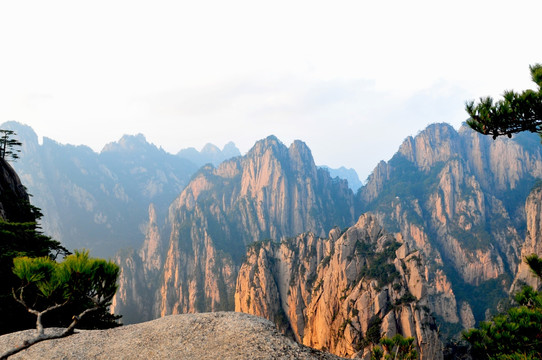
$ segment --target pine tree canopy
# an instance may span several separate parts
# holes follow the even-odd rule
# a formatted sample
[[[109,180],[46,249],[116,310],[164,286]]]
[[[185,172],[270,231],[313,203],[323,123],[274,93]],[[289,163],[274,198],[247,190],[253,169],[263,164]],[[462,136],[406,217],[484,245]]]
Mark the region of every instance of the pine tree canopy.
[[[531,77],[537,86],[536,90],[526,90],[520,93],[512,91],[504,91],[503,99],[496,101],[490,97],[481,98],[479,104],[472,101],[466,102],[466,110],[470,117],[467,123],[470,127],[476,131],[486,135],[492,135],[494,139],[499,136],[506,135],[509,137],[515,133],[526,131],[537,133],[542,135],[542,64],[530,65]]]
[[[529,286],[524,286],[522,290],[516,294],[514,298],[516,305],[504,313],[497,315],[490,321],[480,323],[479,327],[463,333],[463,337],[470,343],[472,355],[476,359],[542,359],[542,292],[536,290]],[[531,268],[534,274],[540,278],[539,272],[542,261],[536,254],[527,257],[525,261]]]

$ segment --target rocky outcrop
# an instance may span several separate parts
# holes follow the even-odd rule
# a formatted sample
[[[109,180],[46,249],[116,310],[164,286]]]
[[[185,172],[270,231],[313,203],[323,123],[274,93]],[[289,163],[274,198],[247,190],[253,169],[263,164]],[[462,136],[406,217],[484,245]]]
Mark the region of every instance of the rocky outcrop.
[[[525,210],[527,222],[527,228],[525,241],[522,246],[520,259],[522,260],[526,257],[532,254],[542,256],[542,223],[541,219],[542,213],[542,186],[537,186],[528,196],[525,206]],[[513,293],[520,289],[523,284],[528,285],[536,289],[538,289],[540,285],[540,279],[533,274],[527,264],[523,261],[521,261],[518,266],[518,270],[511,288],[511,292]]]
[[[17,174],[8,162],[3,159],[0,159],[0,219],[7,221],[16,222],[34,221],[34,217],[29,207],[29,196],[21,182]]]
[[[493,140],[464,127],[457,132],[449,125],[435,123],[417,135],[406,139],[395,156],[387,163],[381,161],[360,192],[363,210],[374,212],[386,228],[400,234],[406,243],[422,252],[429,261],[429,273],[434,274],[429,280],[429,308],[435,313],[443,331],[457,332],[461,327],[471,327],[475,320],[483,320],[487,309],[495,305],[499,298],[505,296],[519,262],[520,248],[523,241],[525,215],[523,204],[536,179],[542,175],[542,159],[540,147],[532,145],[533,138],[524,133],[511,139]]]
[[[415,338],[422,359],[442,359],[442,344],[439,339],[435,323],[429,312],[430,293],[428,269],[421,253],[413,249],[400,238],[396,239],[382,228],[374,216],[362,215],[356,224],[342,232],[337,228],[333,229],[325,240],[309,232],[280,242],[262,241],[252,244],[247,253],[247,259],[240,269],[235,296],[235,310],[270,318],[284,332],[293,334],[297,341],[312,347],[329,351],[340,356],[353,357],[365,357],[382,336],[392,337],[396,334]]]
[[[305,347],[278,333],[272,323],[261,318],[245,314],[220,312],[208,314],[189,314],[170,316],[144,323],[105,330],[77,330],[75,334],[64,338],[41,342],[9,358],[11,359],[210,359],[307,359],[340,359],[333,355]],[[0,354],[32,337],[34,329],[0,336]],[[46,329],[46,333],[52,333],[61,329]]]
[[[307,231],[322,236],[335,225],[345,226],[354,223],[354,196],[344,180],[332,179],[327,171],[316,167],[310,151],[302,141],[296,141],[288,148],[272,136],[256,143],[245,156],[232,159],[222,163],[216,168],[210,165],[202,168],[172,204],[160,238],[163,244],[161,252],[155,252],[156,268],[160,269],[148,292],[128,294],[134,279],[147,279],[153,270],[147,265],[140,267],[131,267],[149,256],[149,250],[143,250],[124,258],[119,258],[123,271],[119,292],[127,297],[117,296],[114,311],[125,314],[139,303],[151,310],[154,317],[187,312],[227,310],[233,310],[235,285],[239,268],[248,244],[261,239],[279,239]],[[147,236],[143,249],[157,248],[151,244],[158,242],[158,235]]]

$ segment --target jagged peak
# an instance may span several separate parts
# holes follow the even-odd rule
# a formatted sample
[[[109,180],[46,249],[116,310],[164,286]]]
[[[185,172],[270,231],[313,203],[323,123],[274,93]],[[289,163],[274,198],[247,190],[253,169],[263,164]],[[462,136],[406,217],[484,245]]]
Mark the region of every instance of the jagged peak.
[[[307,145],[303,141],[295,140],[290,146],[288,150],[291,163],[291,168],[295,171],[306,174],[307,172],[312,174],[312,176],[316,176],[317,169],[311,151]]]
[[[274,135],[270,135],[264,139],[257,141],[253,147],[249,151],[247,154],[249,156],[259,156],[263,155],[267,151],[271,151],[276,154],[285,153],[287,150],[286,146]]]
[[[435,123],[428,126],[414,137],[411,136],[407,137],[400,147],[398,153],[402,154],[405,158],[414,163],[421,169],[427,170],[437,162],[444,161],[459,153],[461,148],[459,141],[459,135],[455,129],[450,125],[445,123]]]
[[[306,144],[306,143],[300,140],[294,140],[294,142],[290,145],[289,149],[290,153],[297,153],[303,156],[307,156],[308,154],[312,159],[312,154],[310,149]]]
[[[354,226],[358,228],[367,228],[365,229],[374,228],[379,230],[383,229],[379,221],[375,215],[371,213],[368,212],[361,215],[360,216]]]
[[[123,135],[117,142],[113,142],[106,144],[102,150],[102,153],[109,152],[129,152],[141,150],[149,148],[150,147],[155,148],[157,147],[148,142],[143,134],[140,133],[135,135]]]
[[[437,132],[444,133],[450,133],[454,134],[457,133],[453,126],[447,123],[433,123],[428,125],[425,129],[420,132],[420,134],[425,133],[439,133]]]

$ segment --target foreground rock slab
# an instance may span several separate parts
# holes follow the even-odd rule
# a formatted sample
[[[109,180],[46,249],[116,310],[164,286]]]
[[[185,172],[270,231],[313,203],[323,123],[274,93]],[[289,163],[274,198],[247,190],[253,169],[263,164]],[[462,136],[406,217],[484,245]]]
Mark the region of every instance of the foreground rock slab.
[[[9,359],[224,359],[339,359],[341,358],[300,345],[279,333],[270,321],[248,314],[229,312],[173,315],[143,323],[105,330],[79,330],[73,335],[66,338],[41,342]],[[34,329],[0,336],[0,354],[18,345],[35,335]],[[50,332],[59,331],[61,329],[45,329]]]

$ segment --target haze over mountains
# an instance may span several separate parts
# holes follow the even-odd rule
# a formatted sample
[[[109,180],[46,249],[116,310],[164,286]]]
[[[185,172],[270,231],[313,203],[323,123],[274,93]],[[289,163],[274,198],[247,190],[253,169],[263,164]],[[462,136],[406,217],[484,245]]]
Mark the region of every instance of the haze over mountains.
[[[37,204],[53,221],[43,228],[77,240],[61,239],[68,248],[87,244],[105,254],[123,248],[114,258],[123,269],[113,308],[128,322],[137,322],[175,313],[227,310],[243,311],[265,317],[302,343],[343,356],[363,356],[380,335],[414,336],[423,359],[441,358],[445,340],[486,318],[515,283],[533,281],[520,261],[525,252],[542,250],[538,235],[542,226],[538,216],[542,197],[540,190],[531,191],[542,175],[542,152],[537,135],[520,134],[511,139],[492,140],[462,126],[458,131],[446,124],[432,124],[414,137],[407,137],[393,158],[379,163],[364,185],[356,193],[331,170],[316,166],[309,147],[297,140],[288,147],[273,135],[259,141],[242,157],[230,143],[221,150],[209,144],[198,156],[193,148],[174,156],[146,142],[142,135],[126,136],[96,154],[86,147],[62,145],[46,138],[40,146],[32,129],[10,122],[24,144],[21,160],[14,164]]]
[[[222,150],[209,143],[200,152],[193,148],[182,149],[177,155],[170,154],[148,142],[142,134],[124,136],[116,142],[108,143],[99,154],[84,145],[77,146],[61,144],[46,137],[39,144],[37,135],[30,127],[11,121],[0,125],[1,128],[15,131],[19,140],[23,143],[21,158],[12,164],[33,198],[33,204],[41,209],[45,215],[42,221],[43,230],[69,248],[87,248],[96,256],[111,257],[120,249],[128,247],[139,247],[144,237],[142,227],[146,223],[149,205],[153,204],[154,209],[163,217],[170,204],[186,185],[198,168],[208,163],[216,166],[224,160],[241,155],[233,143],[226,144]],[[357,175],[350,170],[349,177],[357,180]]]

